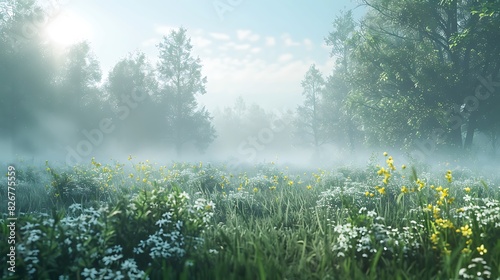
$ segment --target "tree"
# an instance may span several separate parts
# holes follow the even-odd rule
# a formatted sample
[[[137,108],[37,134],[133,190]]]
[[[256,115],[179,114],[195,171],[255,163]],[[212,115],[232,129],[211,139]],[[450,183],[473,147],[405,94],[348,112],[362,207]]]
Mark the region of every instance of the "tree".
[[[158,120],[164,119],[165,112],[159,103],[155,98],[158,93],[158,85],[154,68],[150,65],[144,53],[138,52],[129,55],[117,63],[110,72],[105,86],[106,98],[108,104],[118,125],[117,137],[121,140],[126,138],[129,147],[124,147],[130,152],[133,148],[142,149],[146,145],[157,144],[159,138],[163,136],[161,132],[161,126]],[[142,143],[142,145],[137,145],[137,143]]]
[[[90,105],[92,99],[97,97],[95,90],[98,89],[102,76],[101,70],[98,61],[92,52],[89,42],[85,41],[70,46],[65,56],[65,61],[61,68],[56,82],[61,86],[63,94],[61,97],[67,101],[71,101],[71,109],[85,108]]]
[[[181,28],[177,31],[172,31],[169,35],[164,37],[162,42],[158,46],[160,54],[159,58],[158,69],[160,76],[160,85],[166,108],[166,121],[169,134],[167,139],[175,146],[177,154],[180,154],[184,145],[188,142],[193,142],[200,150],[204,150],[215,138],[215,130],[211,122],[211,117],[207,110],[203,107],[199,109],[195,96],[206,93],[205,85],[207,81],[206,77],[202,77],[201,70],[202,66],[199,58],[194,58],[191,53],[192,49],[191,40],[187,36],[187,29]]]
[[[303,90],[302,94],[306,97],[303,105],[297,108],[297,113],[298,117],[296,121],[296,126],[297,130],[296,133],[305,143],[310,144],[317,148],[327,140],[323,130],[324,126],[321,109],[321,100],[325,82],[320,72],[313,63],[306,73],[304,79],[301,83]]]
[[[327,77],[325,88],[323,105],[324,109],[325,127],[327,134],[331,136],[340,143],[346,143],[350,150],[354,151],[356,135],[360,132],[356,129],[357,125],[354,120],[356,116],[350,105],[348,98],[349,94],[352,89],[351,78],[353,74],[350,66],[351,60],[349,60],[353,48],[352,43],[352,38],[355,32],[356,25],[353,18],[351,10],[347,12],[343,12],[333,21],[333,30],[325,39],[326,44],[332,47],[331,57],[336,57],[336,64],[331,75]]]
[[[32,153],[45,148],[42,143],[52,143],[53,139],[41,127],[44,120],[38,116],[52,109],[53,89],[51,82],[54,76],[54,67],[51,53],[44,42],[43,33],[32,31],[33,23],[45,17],[45,11],[38,7],[35,0],[25,1],[14,1],[10,0],[0,4],[0,128],[0,137],[10,139],[13,144],[14,152],[22,152],[26,151]]]
[[[489,113],[498,101],[498,97],[493,95],[485,101],[481,100],[479,107],[474,106],[475,89],[482,84],[478,77],[496,77],[500,67],[500,53],[498,27],[498,16],[489,14],[481,19],[477,10],[490,11],[476,1],[465,1],[451,0],[443,1],[389,0],[363,0],[364,4],[369,7],[369,12],[363,21],[361,30],[355,34],[355,48],[351,58],[356,62],[353,66],[353,89],[350,95],[373,139],[382,139],[390,144],[402,142],[407,145],[413,144],[420,138],[431,138],[435,145],[440,143],[455,147],[469,148],[472,144],[473,136],[485,121],[494,117]]]
[[[92,52],[89,42],[85,41],[70,46],[63,56],[63,63],[59,67],[59,72],[55,79],[55,83],[58,89],[57,98],[53,102],[59,106],[58,111],[67,118],[72,120],[79,128],[91,128],[96,125],[103,116],[102,112],[104,97],[99,84],[101,83],[102,74],[98,60]]]

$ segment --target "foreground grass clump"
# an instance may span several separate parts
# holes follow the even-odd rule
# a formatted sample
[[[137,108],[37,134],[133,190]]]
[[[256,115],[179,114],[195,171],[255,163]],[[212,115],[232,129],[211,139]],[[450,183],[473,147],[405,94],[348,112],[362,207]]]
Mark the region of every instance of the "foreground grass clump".
[[[500,275],[500,192],[497,181],[474,177],[470,171],[459,169],[438,172],[420,172],[397,163],[385,153],[383,165],[370,164],[366,170],[346,168],[291,173],[288,168],[278,168],[274,163],[258,166],[255,170],[234,174],[221,167],[204,164],[175,163],[168,167],[145,162],[134,163],[129,167],[120,164],[104,165],[92,160],[90,165],[75,167],[71,170],[58,171],[48,166],[47,208],[59,209],[47,214],[24,214],[18,221],[18,271],[12,278],[57,279],[257,279],[498,279]],[[3,262],[8,249],[3,242],[0,248]],[[2,233],[7,234],[6,222],[2,220]],[[92,192],[78,188],[91,188]]]
[[[193,264],[192,255],[204,240],[199,236],[208,226],[209,220],[213,214],[213,203],[200,198],[193,201],[188,194],[175,187],[168,190],[160,188],[151,191],[143,190],[129,199],[124,197],[114,205],[106,205],[98,209],[82,207],[79,203],[71,205],[66,213],[54,212],[50,215],[46,214],[21,216],[18,222],[21,226],[18,232],[17,248],[18,260],[14,279],[143,279],[149,277],[156,279],[167,277],[175,278],[187,272]],[[7,233],[6,223],[2,222],[2,233]],[[2,254],[7,255],[6,247],[2,245]]]

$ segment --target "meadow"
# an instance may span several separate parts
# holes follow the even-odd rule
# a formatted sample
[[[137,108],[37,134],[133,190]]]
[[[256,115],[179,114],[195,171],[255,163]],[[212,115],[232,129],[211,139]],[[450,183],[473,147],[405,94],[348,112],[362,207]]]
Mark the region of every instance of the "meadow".
[[[19,212],[16,230],[16,272],[12,275],[3,264],[0,274],[3,279],[500,279],[500,181],[498,175],[482,176],[465,168],[452,168],[443,163],[439,170],[420,164],[405,164],[385,153],[373,157],[365,168],[339,167],[328,170],[301,170],[278,165],[273,162],[257,165],[242,172],[230,172],[225,166],[205,163],[173,163],[166,166],[147,161],[138,163],[132,156],[123,163],[103,164],[92,158],[91,163],[69,167],[57,167],[48,162],[42,167],[20,162],[17,166],[16,208]],[[0,228],[3,237],[0,243],[0,262],[7,263],[9,227],[6,217],[6,188],[2,187],[0,193],[3,207]],[[2,186],[7,186],[7,179],[2,177]]]

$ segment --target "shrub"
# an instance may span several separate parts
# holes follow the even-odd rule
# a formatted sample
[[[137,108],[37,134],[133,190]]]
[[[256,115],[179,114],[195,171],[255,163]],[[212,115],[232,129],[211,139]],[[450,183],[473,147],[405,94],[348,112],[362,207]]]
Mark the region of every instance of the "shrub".
[[[185,273],[194,262],[194,258],[203,240],[200,237],[213,215],[214,204],[202,198],[191,200],[188,194],[175,187],[170,192],[163,188],[150,191],[145,190],[130,198],[124,197],[113,207],[104,206],[98,209],[84,207],[80,204],[74,204],[69,207],[67,212],[53,212],[52,217],[46,214],[21,216],[18,221],[20,228],[17,243],[18,259],[16,275],[23,279],[77,279],[81,277],[88,279],[142,279],[148,276],[154,279],[163,278],[177,278],[181,273]],[[6,223],[2,222],[2,232],[6,231]],[[3,242],[0,252],[7,251]],[[1,260],[4,264],[6,254],[2,254]],[[3,270],[3,276],[7,275],[7,271]]]

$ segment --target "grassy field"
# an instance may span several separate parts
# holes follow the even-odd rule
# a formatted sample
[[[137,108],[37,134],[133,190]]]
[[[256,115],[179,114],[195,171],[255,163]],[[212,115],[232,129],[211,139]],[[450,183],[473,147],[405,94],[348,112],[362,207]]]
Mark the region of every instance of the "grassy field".
[[[126,164],[101,164],[93,159],[90,164],[68,168],[54,167],[48,161],[42,168],[21,163],[16,166],[16,208],[19,212],[16,227],[16,271],[13,275],[4,267],[0,273],[2,279],[315,279],[500,279],[500,183],[498,178],[486,178],[462,168],[431,171],[424,167],[405,166],[385,153],[373,160],[366,168],[343,167],[330,170],[293,170],[270,163],[250,168],[245,172],[231,173],[221,165],[175,163],[166,167],[149,162],[136,162],[131,156]],[[4,237],[0,244],[1,262],[6,264],[10,248],[6,238],[10,232],[4,206],[0,229]],[[2,205],[7,206],[6,187],[0,190]],[[5,187],[8,181],[3,177],[1,183]]]

